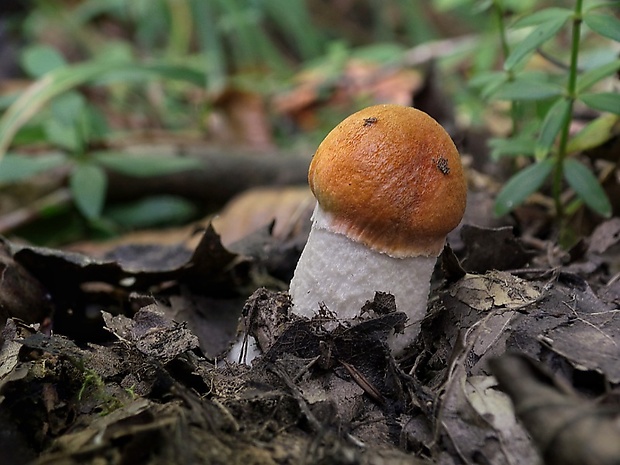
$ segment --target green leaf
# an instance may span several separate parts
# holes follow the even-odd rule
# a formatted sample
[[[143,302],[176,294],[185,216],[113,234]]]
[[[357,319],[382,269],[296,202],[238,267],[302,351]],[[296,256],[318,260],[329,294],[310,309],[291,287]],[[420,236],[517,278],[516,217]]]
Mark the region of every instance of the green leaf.
[[[107,187],[107,180],[105,172],[100,166],[90,164],[78,164],[71,174],[69,183],[75,203],[80,212],[88,219],[94,219],[100,216],[104,205]]]
[[[577,133],[567,144],[567,153],[580,152],[597,147],[601,145],[612,138],[614,133],[614,129],[620,121],[620,117],[613,114],[604,114],[590,122]]]
[[[499,88],[507,82],[509,78],[507,72],[491,72],[487,73],[482,73],[476,76],[469,81],[468,85],[473,88],[480,89],[480,96],[485,99],[492,95]]]
[[[584,21],[588,27],[602,36],[612,39],[612,40],[620,42],[620,20],[611,14],[606,14],[589,12],[584,15]]]
[[[619,70],[620,70],[620,59],[618,59],[590,70],[578,77],[577,82],[577,94],[579,94],[586,90],[599,81]]]
[[[612,208],[605,192],[601,186],[598,180],[590,170],[585,165],[573,158],[565,160],[563,169],[564,176],[568,183],[576,193],[584,202],[586,205],[599,214],[607,218],[611,216]]]
[[[52,101],[51,106],[54,117],[56,119],[61,123],[69,125],[75,124],[79,119],[86,105],[86,100],[80,93],[71,91],[58,96]]]
[[[43,124],[31,124],[21,129],[16,135],[13,141],[13,145],[16,147],[47,142],[47,140]]]
[[[617,7],[619,6],[620,0],[601,0],[603,1],[595,2],[587,2],[586,4],[586,8],[588,11],[600,8]]]
[[[80,153],[84,145],[75,125],[69,125],[61,123],[59,120],[54,119],[45,120],[44,130],[47,141],[59,148],[61,148],[73,153]]]
[[[547,159],[529,166],[518,173],[509,180],[499,193],[496,199],[494,211],[495,215],[499,216],[503,216],[522,203],[533,193],[540,188],[551,172],[553,165],[552,159]]]
[[[468,83],[469,86],[475,88],[482,88],[494,83],[499,80],[506,80],[508,76],[506,72],[496,71],[490,72],[483,72],[476,75],[469,80]]]
[[[537,160],[543,160],[548,154],[555,141],[556,137],[567,120],[570,115],[571,107],[571,102],[565,98],[560,98],[549,110],[544,118],[536,145],[535,156]]]
[[[511,54],[509,55],[504,64],[504,70],[511,70],[538,47],[556,34],[562,27],[566,21],[567,17],[558,17],[545,22],[536,27],[528,36],[514,47]]]
[[[15,154],[6,154],[0,163],[0,183],[17,182],[29,178],[33,176],[61,166],[67,162],[67,158],[64,154],[58,153],[49,153],[51,154],[39,155],[35,157]]]
[[[535,141],[532,139],[515,138],[505,139],[501,139],[493,139],[488,143],[491,149],[491,157],[495,159],[505,156],[513,156],[511,157],[533,155],[535,150]]]
[[[521,18],[514,23],[511,27],[515,29],[534,26],[554,20],[561,20],[565,21],[573,15],[573,11],[569,9],[556,7],[550,7],[536,12]]]
[[[104,114],[96,107],[92,105],[87,105],[82,112],[82,117],[78,122],[78,128],[83,140],[88,142],[101,141],[105,139],[109,132],[108,124]]]
[[[164,225],[181,224],[191,219],[196,213],[196,207],[190,202],[180,197],[172,196],[152,196],[133,203],[119,205],[105,209],[105,216],[125,228],[144,228]]]
[[[35,45],[26,49],[22,55],[21,60],[22,67],[27,74],[32,77],[40,77],[49,72],[65,66],[66,62],[62,55],[54,48],[46,45]]]
[[[558,85],[544,81],[529,79],[519,79],[509,82],[507,82],[499,87],[493,97],[499,100],[539,100],[562,95],[564,91],[562,87]]]
[[[608,112],[616,114],[620,114],[620,93],[606,92],[604,93],[597,93],[583,94],[579,96],[579,99],[588,106],[599,111]]]
[[[97,152],[91,154],[97,162],[109,169],[127,175],[137,177],[148,177],[185,171],[199,169],[203,166],[198,159],[172,156],[152,155],[132,155],[124,153],[110,152]]]

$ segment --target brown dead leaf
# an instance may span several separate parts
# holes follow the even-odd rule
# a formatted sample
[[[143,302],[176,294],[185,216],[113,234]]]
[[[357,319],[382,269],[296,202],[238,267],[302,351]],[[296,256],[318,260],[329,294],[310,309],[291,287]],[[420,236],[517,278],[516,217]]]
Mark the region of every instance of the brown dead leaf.
[[[422,74],[417,70],[408,68],[389,68],[371,61],[351,58],[336,73],[333,67],[325,66],[303,71],[295,79],[295,87],[290,91],[275,97],[272,102],[275,112],[289,117],[300,127],[306,130],[316,129],[318,125],[316,109],[322,106],[351,110],[361,98],[368,103],[392,103],[410,106],[416,91],[422,88],[423,80]]]
[[[620,218],[615,217],[602,223],[595,228],[589,240],[589,245],[587,255],[592,262],[599,263],[604,263],[610,268],[610,274],[615,274],[620,273]]]
[[[438,419],[440,429],[446,435],[447,447],[438,453],[447,459],[447,455],[457,456],[466,464],[487,463],[497,465],[529,465],[540,464],[540,460],[534,449],[522,425],[516,421],[513,409],[509,397],[496,389],[496,380],[488,376],[468,377],[463,366],[459,365],[445,388],[445,394],[442,398]]]
[[[220,234],[223,244],[227,246],[240,240],[273,221],[275,222],[272,232],[274,238],[282,240],[286,238],[298,228],[298,222],[307,221],[316,201],[307,187],[273,187],[271,188],[257,188],[249,190],[239,195],[230,201],[218,216],[214,218],[213,225],[216,231]]]
[[[567,324],[555,327],[541,336],[541,342],[554,352],[564,357],[579,370],[594,370],[604,375],[613,383],[620,383],[620,309],[605,310],[602,306],[599,312],[589,313],[574,310],[574,317]]]
[[[229,88],[219,96],[213,103],[215,109],[209,114],[207,124],[214,139],[219,143],[242,145],[246,145],[258,150],[266,150],[274,148],[270,119],[263,96],[255,92],[244,91],[237,89]]]
[[[464,303],[475,309],[483,311],[498,308],[515,309],[529,305],[538,299],[541,294],[539,289],[531,283],[505,272],[497,271],[491,271],[483,275],[468,274],[457,283],[451,290],[451,294]]]

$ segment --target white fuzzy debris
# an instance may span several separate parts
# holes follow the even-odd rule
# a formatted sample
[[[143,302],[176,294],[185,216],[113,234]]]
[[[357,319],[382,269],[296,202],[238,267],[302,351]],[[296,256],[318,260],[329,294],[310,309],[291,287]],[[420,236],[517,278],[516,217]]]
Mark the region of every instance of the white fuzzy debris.
[[[398,353],[411,343],[419,331],[419,323],[426,313],[426,309],[431,277],[437,257],[420,257],[396,258],[373,250],[340,234],[325,229],[324,213],[317,207],[313,220],[313,226],[290,285],[290,292],[294,306],[293,313],[310,318],[315,315],[319,308],[319,302],[322,302],[342,320],[352,319],[360,314],[360,310],[367,300],[372,300],[376,291],[391,293],[395,298],[397,310],[406,313],[408,317],[405,333],[393,336],[389,342],[394,352]]]
[[[253,360],[258,356],[262,354],[254,337],[250,335],[241,334],[234,343],[225,358],[230,362],[241,363],[251,365]]]

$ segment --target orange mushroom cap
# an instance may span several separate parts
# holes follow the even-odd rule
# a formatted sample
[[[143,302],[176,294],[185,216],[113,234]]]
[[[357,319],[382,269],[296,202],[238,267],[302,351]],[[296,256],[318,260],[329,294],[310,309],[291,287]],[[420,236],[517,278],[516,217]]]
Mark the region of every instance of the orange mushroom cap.
[[[395,257],[438,256],[443,247],[447,233],[454,229],[461,220],[465,210],[467,189],[459,154],[448,133],[429,115],[411,107],[387,104],[368,107],[348,117],[332,130],[319,146],[311,162],[309,172],[309,184],[321,208],[327,215],[327,228],[364,244],[370,248]]]

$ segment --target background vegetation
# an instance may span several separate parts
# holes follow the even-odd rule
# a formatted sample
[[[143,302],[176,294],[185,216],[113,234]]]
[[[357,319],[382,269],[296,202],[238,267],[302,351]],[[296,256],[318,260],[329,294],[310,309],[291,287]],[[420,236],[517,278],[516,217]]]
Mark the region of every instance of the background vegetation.
[[[427,82],[434,71],[442,87],[438,95],[449,99],[457,125],[464,131],[483,129],[488,133],[492,160],[510,159],[509,179],[496,197],[495,215],[506,215],[538,191],[552,199],[547,211],[562,222],[585,206],[604,218],[611,215],[613,207],[602,185],[614,176],[618,160],[605,165],[580,155],[611,140],[617,132],[620,109],[618,86],[620,27],[617,2],[576,1],[544,2],[513,0],[338,0],[96,0],[47,2],[32,0],[4,17],[2,24],[8,59],[1,72],[9,79],[0,96],[0,181],[12,188],[42,173],[59,173],[60,185],[46,193],[40,216],[62,218],[63,227],[109,235],[131,226],[131,218],[141,218],[140,225],[185,221],[197,213],[195,207],[185,199],[154,196],[134,205],[106,206],[107,183],[110,172],[142,177],[198,168],[195,158],[133,153],[132,148],[147,141],[231,145],[231,140],[218,139],[217,115],[240,112],[251,117],[241,123],[264,128],[260,137],[240,142],[265,148],[308,151],[336,121],[356,108],[378,100],[371,90],[364,86],[339,99],[338,92],[351,77],[351,60],[360,60],[374,70],[419,70]],[[309,82],[312,92],[304,111],[285,105],[302,99]]]

